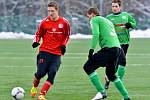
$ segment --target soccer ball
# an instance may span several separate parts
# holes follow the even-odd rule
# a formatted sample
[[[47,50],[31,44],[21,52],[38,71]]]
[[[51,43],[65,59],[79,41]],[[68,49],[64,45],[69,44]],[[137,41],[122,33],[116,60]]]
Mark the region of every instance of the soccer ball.
[[[11,94],[15,99],[16,100],[22,100],[24,98],[25,92],[23,88],[19,87],[14,87],[11,92]]]

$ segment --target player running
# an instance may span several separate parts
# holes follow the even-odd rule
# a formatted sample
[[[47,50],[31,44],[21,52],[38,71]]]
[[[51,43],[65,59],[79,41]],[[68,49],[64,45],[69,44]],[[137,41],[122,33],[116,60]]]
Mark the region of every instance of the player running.
[[[97,8],[90,8],[87,13],[87,15],[90,21],[92,32],[91,48],[90,48],[89,52],[88,59],[84,66],[84,70],[93,84],[96,88],[98,92],[94,98],[91,100],[97,100],[106,98],[106,91],[99,78],[97,72],[96,74],[96,69],[100,68],[98,67],[106,66],[106,74],[109,80],[113,82],[120,93],[123,96],[124,100],[131,100],[125,87],[120,79],[115,74],[116,71],[115,71],[118,58],[119,58],[120,50],[120,44],[113,25],[109,20],[103,17],[101,17]],[[98,42],[101,49],[97,53],[93,54],[95,48],[97,44]]]
[[[136,22],[134,18],[128,13],[126,12],[122,12],[121,10],[122,4],[121,6],[122,2],[121,0],[112,0],[112,12],[114,12],[106,17],[108,19],[114,24],[115,30],[117,34],[121,47],[123,51],[124,52],[121,52],[118,62],[118,68],[117,73],[121,80],[122,80],[125,73],[126,60],[126,56],[128,49],[130,41],[130,37],[129,30],[131,28],[135,28],[136,26]],[[106,77],[106,79],[105,88],[108,89],[109,85],[109,81],[107,79]]]
[[[36,33],[35,32],[35,37],[32,47],[35,48],[40,45],[40,40],[42,37],[42,43],[39,49],[39,53],[37,56],[37,71],[34,76],[35,76],[31,90],[31,95],[33,98],[37,94],[37,90],[40,82],[40,79],[44,77],[47,73],[48,77],[46,81],[42,87],[38,96],[38,100],[46,100],[45,97],[45,96],[49,89],[53,84],[56,73],[58,70],[61,63],[61,56],[65,54],[66,50],[66,46],[69,39],[70,31],[70,26],[68,21],[64,18],[60,16],[59,17],[58,10],[59,12],[58,4],[55,2],[50,2],[48,5],[48,10],[49,16],[48,16],[44,19],[42,21]]]

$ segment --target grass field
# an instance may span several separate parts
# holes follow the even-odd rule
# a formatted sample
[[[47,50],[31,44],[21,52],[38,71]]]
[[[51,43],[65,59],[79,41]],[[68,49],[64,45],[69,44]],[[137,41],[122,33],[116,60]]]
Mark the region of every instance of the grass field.
[[[31,98],[29,94],[33,79],[33,75],[36,70],[35,63],[36,54],[38,51],[38,49],[33,49],[31,48],[31,44],[32,40],[0,40],[0,100],[13,100],[13,99],[10,94],[13,87],[19,86],[24,88],[26,92],[24,100],[36,100],[36,98]],[[68,46],[66,55],[62,58],[62,63],[57,75],[56,78],[54,86],[51,88],[47,95],[47,100],[90,100],[96,93],[97,92],[90,82],[87,76],[84,72],[82,68],[83,65],[87,58],[87,54],[89,47],[89,40],[84,40],[78,39],[76,40],[71,40]],[[132,97],[132,100],[150,100],[150,48],[149,43],[150,45],[150,39],[132,39],[132,40],[127,57],[127,64],[126,75],[124,81],[127,88],[131,97]],[[105,100],[121,100],[121,97],[122,98],[118,92],[115,88],[113,84],[112,83],[110,89],[106,92],[108,92],[108,98]],[[101,78],[104,80],[104,68],[99,68],[98,72]],[[39,87],[41,87],[46,78],[46,76],[44,80],[43,78]]]

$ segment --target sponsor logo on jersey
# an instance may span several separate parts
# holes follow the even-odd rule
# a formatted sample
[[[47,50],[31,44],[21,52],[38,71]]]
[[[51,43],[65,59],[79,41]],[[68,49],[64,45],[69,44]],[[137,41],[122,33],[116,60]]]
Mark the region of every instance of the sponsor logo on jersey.
[[[116,20],[113,18],[111,19],[109,20]]]
[[[56,28],[52,28],[52,30],[47,30],[47,34],[48,33],[56,34],[54,33],[59,34],[64,33],[61,31],[57,31]]]
[[[52,28],[52,31],[55,32],[56,32],[56,28]]]
[[[126,16],[122,16],[122,19],[126,19],[127,17]]]
[[[63,24],[61,23],[59,24],[58,25],[59,28],[63,28]]]

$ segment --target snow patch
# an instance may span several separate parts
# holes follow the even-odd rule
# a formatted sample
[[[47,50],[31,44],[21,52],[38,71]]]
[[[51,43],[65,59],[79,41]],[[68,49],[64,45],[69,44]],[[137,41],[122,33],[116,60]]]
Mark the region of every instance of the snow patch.
[[[34,35],[26,34],[21,32],[21,33],[6,32],[0,32],[0,39],[33,39],[34,37]],[[150,38],[150,29],[146,29],[148,30],[134,30],[130,32],[131,38]],[[75,39],[80,39],[78,38],[84,39],[88,39],[92,37],[92,35],[86,35],[78,33],[79,34],[74,34],[70,36],[70,38]]]
[[[78,34],[71,35],[70,38],[75,39],[77,39],[82,38],[80,39],[84,38],[82,39],[88,39],[92,37],[92,35],[86,35],[78,33]]]
[[[146,29],[148,30],[134,30],[130,32],[131,38],[150,38],[150,29]]]
[[[18,33],[8,32],[0,32],[0,39],[33,39],[34,35],[27,34],[20,32],[22,33]]]

